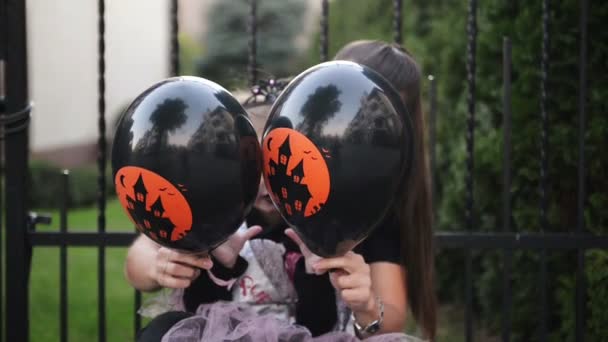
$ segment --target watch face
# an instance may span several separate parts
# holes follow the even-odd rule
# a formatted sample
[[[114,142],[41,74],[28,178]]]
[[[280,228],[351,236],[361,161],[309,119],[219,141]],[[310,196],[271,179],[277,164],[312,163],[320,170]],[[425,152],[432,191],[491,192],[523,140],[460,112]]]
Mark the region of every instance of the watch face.
[[[374,334],[380,330],[380,322],[377,320],[373,322],[367,327],[366,326],[365,332],[369,334]]]
[[[380,314],[378,319],[368,324],[367,326],[363,327],[356,321],[356,317],[354,316],[354,312],[351,312],[351,320],[353,321],[355,330],[357,337],[362,338],[358,335],[372,335],[376,333],[381,329],[381,325],[383,321],[384,313],[384,304],[378,297],[379,309]]]

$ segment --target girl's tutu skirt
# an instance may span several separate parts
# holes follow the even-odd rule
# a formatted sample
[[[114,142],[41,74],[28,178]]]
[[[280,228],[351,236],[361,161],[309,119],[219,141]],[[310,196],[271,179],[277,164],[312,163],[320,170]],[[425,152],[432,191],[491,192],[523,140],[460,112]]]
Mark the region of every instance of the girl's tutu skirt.
[[[239,341],[244,342],[284,341],[295,342],[350,342],[359,341],[358,338],[346,332],[340,332],[336,331],[313,337],[307,328],[278,318],[270,314],[259,315],[250,306],[229,302],[217,302],[219,303],[201,305],[195,315],[177,322],[163,337],[161,342],[198,342],[202,341],[225,342]],[[416,341],[422,341],[417,338],[400,333],[392,333],[369,337],[366,341],[373,342]]]

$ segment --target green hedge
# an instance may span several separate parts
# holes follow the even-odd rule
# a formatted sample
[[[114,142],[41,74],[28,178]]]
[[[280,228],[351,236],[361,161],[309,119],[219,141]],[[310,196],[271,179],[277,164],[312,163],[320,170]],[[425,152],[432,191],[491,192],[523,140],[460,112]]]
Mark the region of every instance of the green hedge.
[[[34,160],[30,162],[28,190],[29,208],[56,208],[60,206],[63,193],[61,174],[63,170],[47,162]],[[78,167],[70,171],[69,182],[69,202],[70,207],[79,207],[92,205],[97,202],[98,190],[98,172],[96,166]],[[115,193],[110,171],[108,167],[106,174],[106,193],[108,198],[115,196]]]
[[[541,18],[541,2],[488,0],[478,3],[477,75],[474,187],[476,231],[500,231],[502,226],[501,208],[502,154],[502,36],[509,36],[512,42],[513,70],[512,106],[513,110],[512,229],[523,232],[540,232],[539,218],[540,62],[542,33]],[[425,74],[434,74],[438,85],[437,160],[438,220],[436,229],[457,231],[465,228],[465,182],[466,70],[465,66],[467,5],[466,1],[414,0],[403,5],[404,46],[420,61]],[[551,3],[548,98],[547,111],[549,119],[549,163],[548,216],[551,232],[573,231],[576,226],[577,208],[578,114],[579,2],[572,0]],[[607,97],[608,93],[608,3],[596,1],[590,2],[588,32],[588,95],[585,100],[587,117],[585,138],[586,180],[585,224],[588,232],[608,235],[608,180],[605,176],[608,158],[604,150],[608,135]],[[336,0],[330,3],[330,55],[346,43],[356,39],[375,39],[392,40],[392,1]],[[518,251],[514,254],[512,280],[513,291],[512,340],[517,341],[537,340],[540,314],[539,253]],[[553,341],[572,340],[574,321],[574,274],[576,259],[574,252],[548,252],[548,327]],[[497,336],[500,332],[502,299],[503,255],[500,251],[473,251],[474,271],[475,311],[478,319]],[[588,340],[608,340],[606,311],[606,269],[607,251],[586,252],[587,295],[586,328]],[[461,302],[464,294],[464,262],[462,251],[441,251],[437,258],[439,292],[442,302]],[[309,64],[318,62],[318,49],[310,53]]]
[[[247,72],[249,35],[247,33],[249,6],[249,0],[233,0],[231,1],[217,1],[209,10],[207,17],[201,19],[207,23],[209,29],[204,38],[205,48],[197,62],[196,70],[197,74],[220,84],[229,89],[241,88],[247,85],[248,71]],[[291,74],[295,71],[295,60],[299,52],[296,42],[296,38],[304,25],[303,19],[306,8],[304,0],[266,0],[257,2],[257,33],[259,38],[257,42],[257,60],[258,78],[281,77]]]

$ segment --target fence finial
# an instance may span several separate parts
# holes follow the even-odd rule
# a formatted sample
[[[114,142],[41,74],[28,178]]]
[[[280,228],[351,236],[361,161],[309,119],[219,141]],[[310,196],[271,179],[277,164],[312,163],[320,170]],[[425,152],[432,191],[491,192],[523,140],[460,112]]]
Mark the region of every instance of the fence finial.
[[[322,63],[328,60],[329,33],[329,7],[328,0],[322,0],[321,24],[320,41],[320,57]]]
[[[257,0],[250,0],[250,8],[248,21],[249,41],[248,72],[249,70],[249,86],[251,87],[255,85],[257,81]]]
[[[171,0],[170,21],[171,30],[170,35],[170,44],[171,48],[170,53],[171,75],[174,76],[178,76],[180,73],[180,62],[179,39],[178,37],[179,33],[178,0]]]
[[[399,45],[402,45],[402,0],[393,0],[393,22],[394,38],[394,42]]]

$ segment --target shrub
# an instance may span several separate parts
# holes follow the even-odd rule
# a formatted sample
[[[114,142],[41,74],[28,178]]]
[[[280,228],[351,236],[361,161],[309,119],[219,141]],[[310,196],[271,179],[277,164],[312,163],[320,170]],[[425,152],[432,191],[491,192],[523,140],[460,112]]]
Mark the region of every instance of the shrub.
[[[243,87],[247,81],[248,47],[249,37],[247,33],[248,29],[249,2],[245,0],[217,1],[205,19],[208,23],[209,30],[206,37],[205,51],[199,62],[198,74],[220,84],[229,89]],[[295,43],[297,34],[301,31],[304,24],[303,19],[306,7],[304,2],[297,0],[272,0],[270,1],[259,1],[257,6],[257,30],[258,34],[257,49],[257,59],[260,78],[266,78],[268,73],[278,77],[282,77],[294,72],[295,61],[298,51]]]
[[[59,168],[47,162],[34,160],[30,162],[28,193],[29,205],[30,208],[58,208],[61,204],[61,197],[63,193],[62,182],[61,178],[62,170]],[[69,182],[69,207],[79,207],[92,205],[96,203],[98,194],[98,172],[96,166],[78,167],[70,171]],[[106,174],[106,193],[108,198],[115,196],[114,188],[110,170],[108,167]]]
[[[540,232],[539,218],[540,64],[542,32],[540,2],[487,0],[479,3],[478,14],[477,73],[474,186],[475,206],[475,231],[499,231],[502,225],[500,192],[502,176],[502,38],[509,35],[512,42],[513,79],[512,100],[513,113],[512,164],[512,230],[524,232]],[[405,46],[421,64],[425,73],[435,75],[438,85],[437,159],[437,230],[463,230],[465,221],[465,176],[466,70],[466,2],[415,0],[404,5],[403,20]],[[577,211],[578,111],[579,1],[566,0],[561,2],[551,2],[549,68],[547,113],[549,118],[549,161],[548,216],[551,232],[573,231],[576,225]],[[588,31],[589,35],[587,68],[589,93],[585,101],[587,111],[585,139],[586,176],[585,227],[591,233],[608,235],[608,181],[605,176],[608,158],[603,150],[608,134],[608,119],[605,99],[608,95],[608,55],[607,2],[590,2]],[[343,44],[356,39],[375,39],[392,40],[392,1],[336,0],[330,3],[330,58]],[[514,255],[511,281],[513,286],[512,340],[536,340],[540,310],[538,281],[539,253],[518,251]],[[574,271],[577,262],[572,253],[550,252],[548,258],[549,329],[554,340],[572,339],[574,316]],[[474,284],[476,313],[496,335],[500,330],[502,299],[502,252],[474,252]],[[585,272],[588,278],[587,325],[591,340],[606,340],[606,303],[605,252],[587,252]],[[463,294],[463,260],[461,251],[442,251],[437,258],[440,295],[443,301],[459,302]],[[311,53],[310,64],[318,62],[318,50]]]

